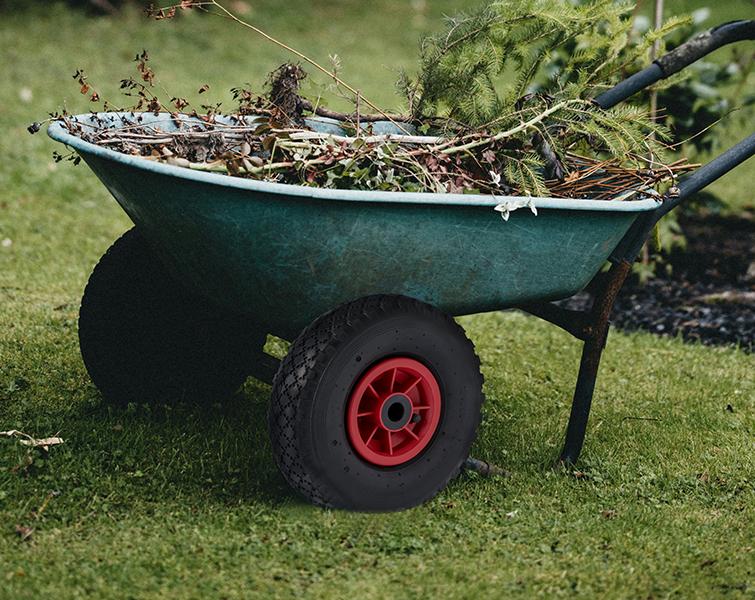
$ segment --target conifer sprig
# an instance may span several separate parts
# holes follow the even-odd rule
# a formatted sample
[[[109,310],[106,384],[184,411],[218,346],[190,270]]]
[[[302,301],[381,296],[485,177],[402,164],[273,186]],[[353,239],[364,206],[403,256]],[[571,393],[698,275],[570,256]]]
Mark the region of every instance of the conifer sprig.
[[[638,43],[628,45],[633,33],[633,3],[598,0],[582,3],[548,0],[494,0],[474,11],[463,13],[449,19],[445,31],[425,38],[420,45],[419,71],[414,79],[402,72],[397,86],[406,98],[411,115],[418,122],[447,118],[456,130],[462,129],[495,139],[503,132],[515,131],[516,135],[506,134],[512,146],[519,146],[526,157],[509,163],[505,171],[510,183],[542,191],[531,172],[537,172],[535,157],[543,164],[544,157],[562,158],[572,151],[608,157],[636,165],[636,157],[641,155],[662,156],[669,132],[655,123],[648,112],[630,106],[604,110],[589,101],[622,78],[627,70],[647,60],[649,48],[671,31],[687,22],[685,18],[672,18],[660,28],[646,32]],[[538,84],[544,67],[556,51],[567,43],[575,49],[559,74],[544,85]],[[511,72],[516,73],[513,83],[502,84]],[[540,140],[540,156],[529,153],[539,146],[532,140]],[[542,152],[544,141],[548,152]]]

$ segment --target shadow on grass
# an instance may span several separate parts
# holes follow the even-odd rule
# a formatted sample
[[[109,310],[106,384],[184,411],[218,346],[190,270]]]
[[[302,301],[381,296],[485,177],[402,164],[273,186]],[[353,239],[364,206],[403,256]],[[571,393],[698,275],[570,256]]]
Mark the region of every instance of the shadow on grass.
[[[110,406],[94,391],[93,403],[83,404],[56,416],[47,414],[47,419],[54,419],[66,440],[62,452],[52,453],[49,468],[57,472],[62,481],[75,481],[92,494],[110,497],[113,505],[171,500],[190,501],[192,506],[218,504],[251,503],[271,506],[298,500],[276,469],[270,449],[266,423],[266,414],[269,388],[251,379],[238,394],[222,403],[186,404],[178,406],[131,404],[125,410]]]
[[[140,402],[122,410],[109,405],[90,382],[69,340],[72,352],[50,351],[45,370],[30,378],[29,369],[20,369],[18,375],[30,379],[23,388],[12,393],[12,408],[6,412],[8,428],[19,428],[39,437],[60,433],[67,443],[53,449],[42,464],[30,467],[28,477],[13,477],[9,483],[23,496],[37,488],[61,492],[55,504],[79,510],[94,498],[107,499],[108,511],[127,511],[144,504],[175,503],[203,510],[232,504],[267,507],[305,503],[289,487],[274,465],[266,424],[270,387],[250,378],[240,392],[225,401],[166,406]],[[544,402],[542,387],[498,367],[499,357],[483,344],[480,350],[487,367],[485,418],[472,454],[519,475],[551,468],[559,450],[568,404],[559,397]],[[5,448],[0,454],[0,463],[17,464],[26,450]],[[473,478],[461,477],[451,487],[482,485]],[[483,330],[500,325],[497,319],[488,319]],[[473,334],[481,327],[470,327]]]
[[[125,410],[109,406],[90,383],[90,400],[56,415],[47,415],[65,434],[66,444],[51,455],[49,468],[54,479],[77,482],[77,486],[91,495],[107,498],[111,507],[126,510],[143,503],[178,502],[200,510],[212,510],[213,506],[244,504],[272,508],[285,504],[306,504],[287,484],[276,468],[271,452],[266,421],[269,387],[250,379],[241,392],[221,403],[166,405],[131,404]],[[510,432],[510,423],[488,422],[485,436],[494,438],[481,443],[488,448],[484,455],[507,467],[508,453],[502,454],[494,440],[511,435],[515,438],[521,437],[522,432]],[[484,480],[474,477],[460,477],[451,487],[482,485]],[[491,441],[498,449],[490,452]]]

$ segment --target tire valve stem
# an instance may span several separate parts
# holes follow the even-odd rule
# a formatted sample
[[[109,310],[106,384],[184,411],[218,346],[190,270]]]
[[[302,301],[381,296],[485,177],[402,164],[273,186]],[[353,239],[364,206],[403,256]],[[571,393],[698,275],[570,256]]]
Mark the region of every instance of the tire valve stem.
[[[470,457],[463,463],[463,469],[475,472],[484,477],[511,477],[510,473],[498,466],[475,458]]]
[[[421,421],[422,419],[421,415],[418,413],[416,413],[412,416],[411,421],[413,423],[417,423]]]

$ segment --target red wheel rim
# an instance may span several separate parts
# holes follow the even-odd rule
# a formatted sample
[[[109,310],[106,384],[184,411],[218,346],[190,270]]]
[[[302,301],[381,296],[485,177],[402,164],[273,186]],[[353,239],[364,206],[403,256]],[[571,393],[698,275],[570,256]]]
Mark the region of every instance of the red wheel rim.
[[[359,379],[349,399],[346,417],[346,428],[353,450],[364,460],[375,465],[385,467],[401,465],[418,456],[432,439],[438,427],[442,404],[440,388],[436,379],[429,369],[419,361],[405,357],[396,357],[383,360],[369,368]]]

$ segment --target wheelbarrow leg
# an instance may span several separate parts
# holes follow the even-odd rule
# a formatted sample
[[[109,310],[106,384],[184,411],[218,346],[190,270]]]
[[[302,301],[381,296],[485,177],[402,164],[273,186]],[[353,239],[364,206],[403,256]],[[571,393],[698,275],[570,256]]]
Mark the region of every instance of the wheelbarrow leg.
[[[623,261],[612,265],[603,289],[596,294],[587,324],[584,328],[584,343],[579,372],[567,428],[565,443],[560,456],[560,463],[570,465],[576,462],[582,449],[601,357],[610,326],[609,317],[617,295],[631,270],[631,263]]]
[[[602,282],[602,287],[594,292],[594,303],[589,311],[569,310],[548,302],[534,302],[518,307],[523,310],[558,326],[584,342],[579,373],[573,399],[565,442],[559,461],[563,464],[572,464],[576,462],[582,449],[601,357],[610,325],[609,317],[618,293],[631,270],[631,263],[624,259],[613,264]]]
[[[567,428],[565,442],[559,460],[561,464],[571,465],[576,463],[583,446],[598,371],[604,345],[596,340],[590,339],[584,343],[579,372]]]

